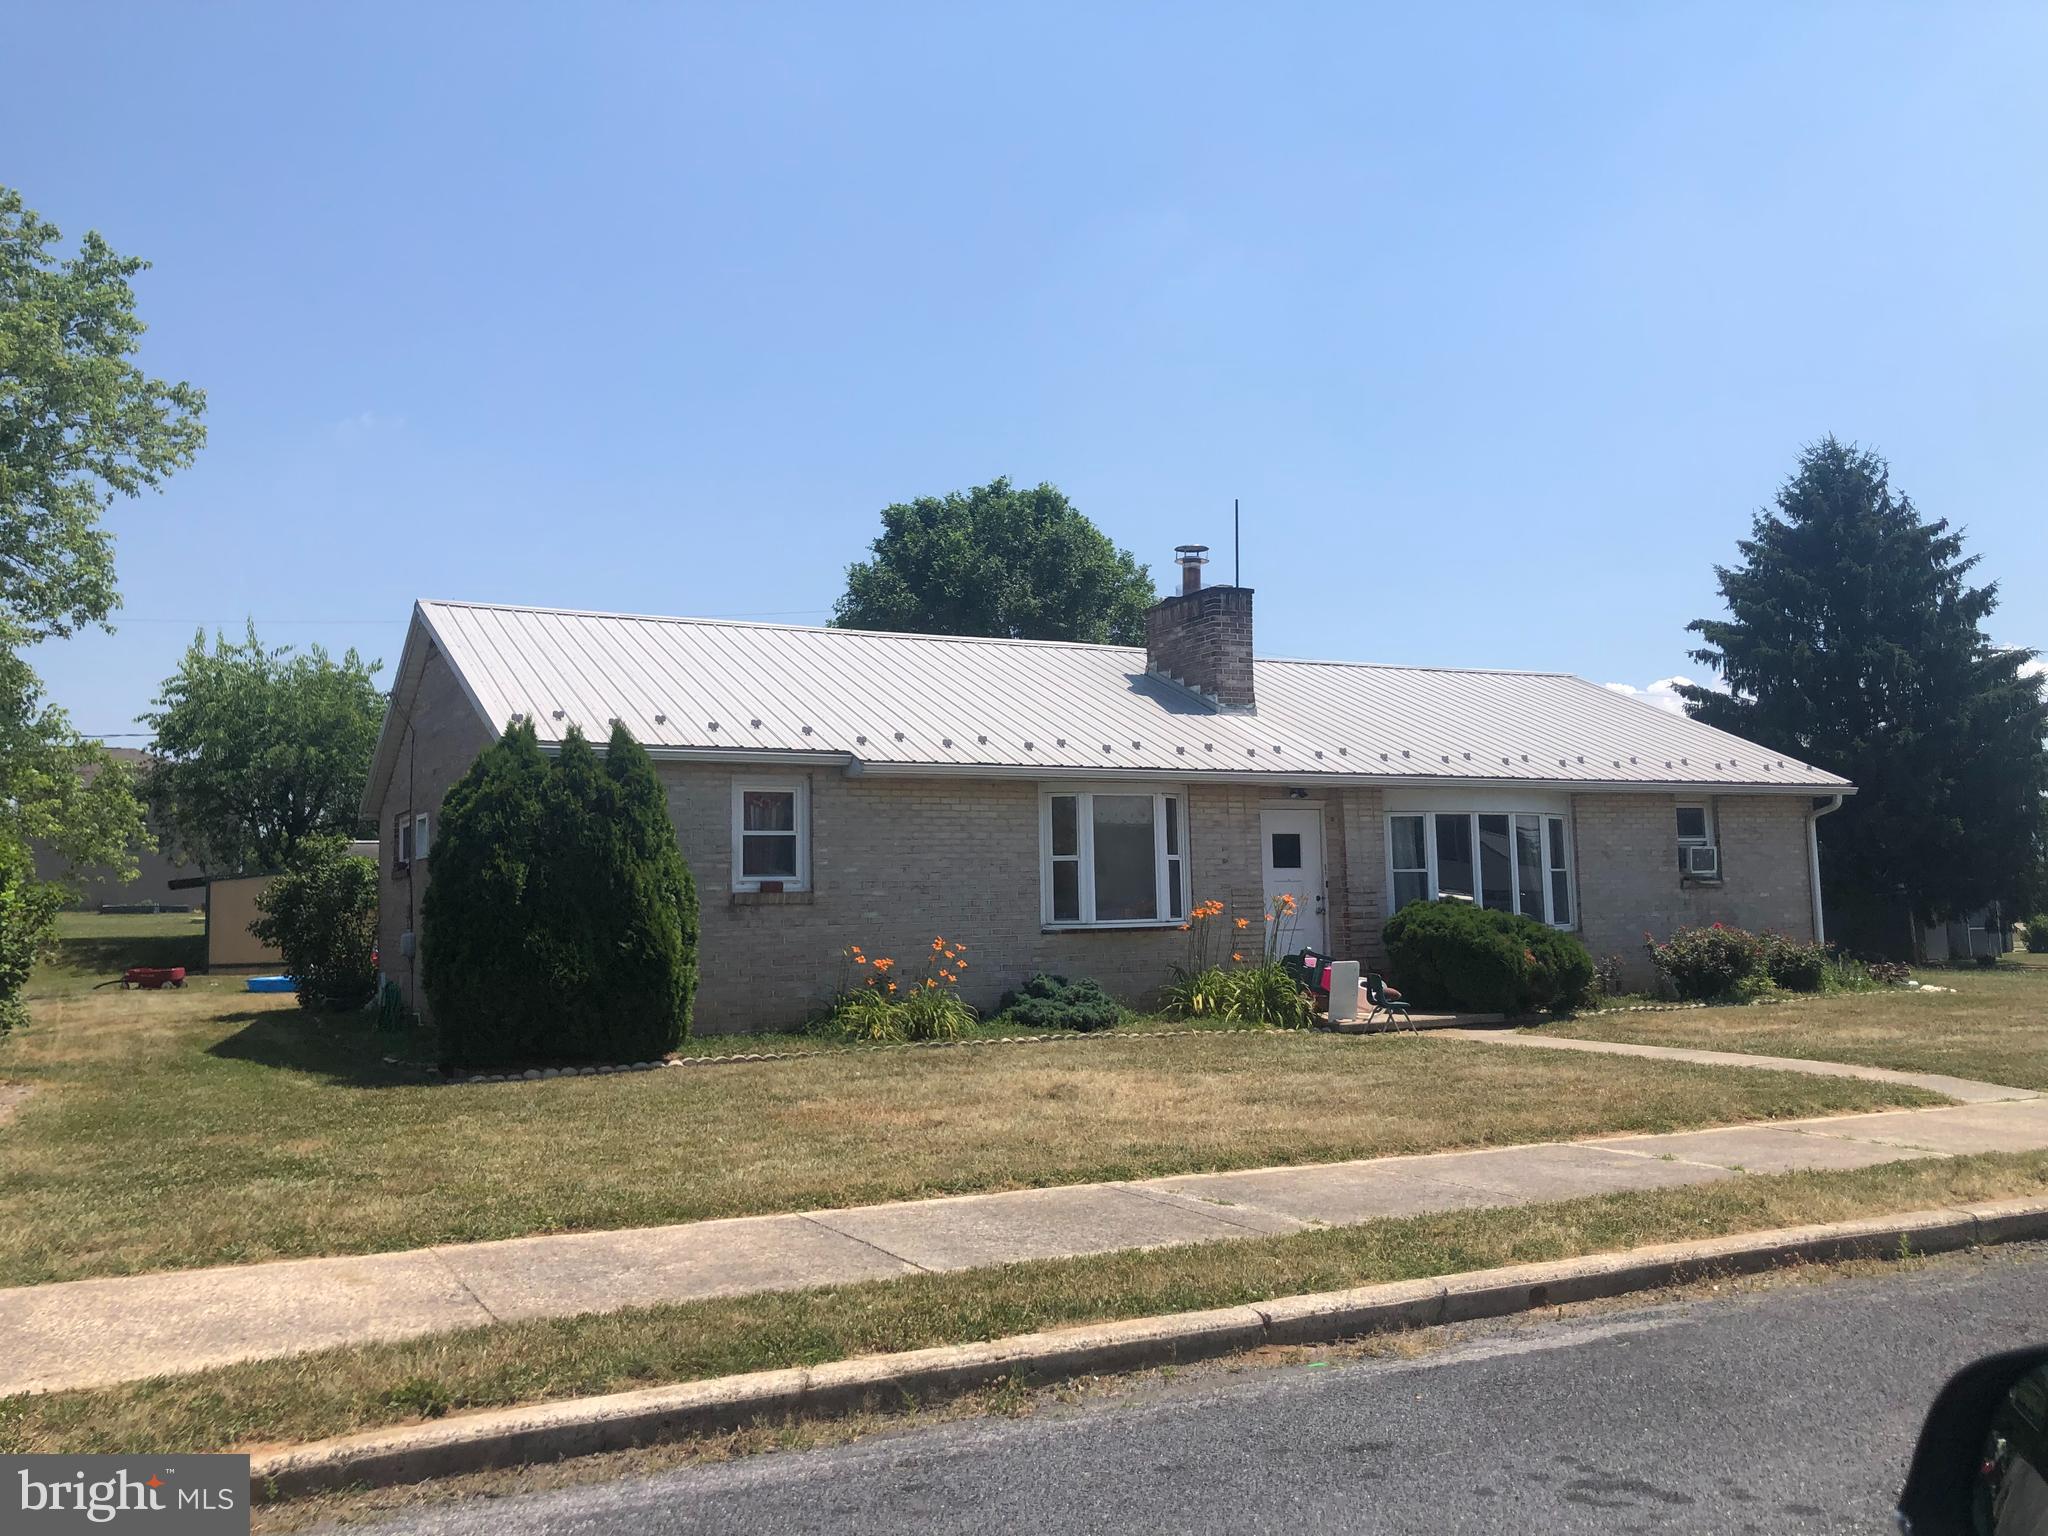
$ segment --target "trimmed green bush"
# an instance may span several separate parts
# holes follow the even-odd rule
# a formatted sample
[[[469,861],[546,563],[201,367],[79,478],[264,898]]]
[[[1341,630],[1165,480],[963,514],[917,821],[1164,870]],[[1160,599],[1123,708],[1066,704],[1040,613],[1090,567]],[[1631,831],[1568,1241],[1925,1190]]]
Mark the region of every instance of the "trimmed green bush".
[[[2048,953],[2048,912],[2034,914],[2025,920],[2026,947],[2029,953]]]
[[[0,1036],[27,1021],[20,995],[38,958],[49,944],[64,893],[60,886],[35,880],[33,861],[27,850],[13,842],[0,842]]]
[[[622,725],[614,728],[603,761],[573,728],[552,764],[542,753],[530,723],[520,723],[483,754],[444,800],[422,916],[421,971],[447,1062],[472,1066],[563,1060],[633,1061],[655,1059],[674,1049],[686,1033],[696,985],[697,899],[652,761]]]
[[[1094,980],[1035,974],[1020,987],[1005,995],[999,1004],[998,1021],[1025,1028],[1063,1029],[1086,1032],[1113,1027],[1126,1019],[1127,1011]]]
[[[1767,932],[1759,936],[1760,965],[1770,982],[1783,989],[1796,992],[1817,992],[1823,990],[1828,973],[1828,958],[1825,947],[1817,942],[1800,943],[1773,932]]]
[[[320,839],[303,846],[292,868],[272,881],[256,898],[260,915],[249,927],[258,938],[281,950],[301,1007],[352,1010],[365,1006],[375,996],[378,899],[378,868],[375,860],[350,856],[340,839]]]
[[[1393,915],[1385,929],[1390,979],[1415,1008],[1513,1014],[1568,1010],[1582,1005],[1592,989],[1596,967],[1580,940],[1530,917],[1453,902],[1412,902]]]
[[[1645,937],[1656,970],[1670,981],[1681,1000],[1704,1001],[1735,994],[1740,983],[1764,970],[1764,943],[1756,936],[1742,929],[1714,922],[1710,927],[1681,927],[1663,945]]]

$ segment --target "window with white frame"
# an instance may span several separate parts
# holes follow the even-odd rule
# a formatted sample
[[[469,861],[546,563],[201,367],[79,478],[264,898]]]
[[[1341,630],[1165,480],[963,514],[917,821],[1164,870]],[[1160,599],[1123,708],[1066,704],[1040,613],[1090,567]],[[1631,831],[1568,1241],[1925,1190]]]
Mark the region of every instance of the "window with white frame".
[[[1575,902],[1569,857],[1569,829],[1563,815],[1505,809],[1498,811],[1402,812],[1386,816],[1390,911],[1417,900],[1450,899],[1530,916],[1563,929],[1572,927]]]
[[[766,887],[787,891],[808,889],[808,786],[800,781],[776,783],[762,782],[734,783],[732,805],[732,890],[759,891]]]
[[[413,859],[424,859],[428,857],[430,841],[429,813],[418,813],[413,817],[412,855]]]
[[[414,822],[410,812],[399,814],[394,823],[394,868],[402,869],[410,865],[413,855]]]
[[[1681,849],[1690,846],[1709,846],[1713,842],[1710,810],[1706,804],[1678,804],[1675,811],[1677,841]]]
[[[1188,857],[1184,799],[1179,793],[1106,787],[1099,789],[1046,789],[1041,796],[1042,920],[1049,926],[1106,926],[1181,922],[1187,908]]]

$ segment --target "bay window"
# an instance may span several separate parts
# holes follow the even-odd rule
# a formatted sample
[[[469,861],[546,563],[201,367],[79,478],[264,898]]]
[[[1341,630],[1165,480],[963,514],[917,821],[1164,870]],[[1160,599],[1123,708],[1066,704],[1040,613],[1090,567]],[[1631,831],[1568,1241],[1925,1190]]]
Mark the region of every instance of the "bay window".
[[[1180,793],[1106,788],[1089,790],[1047,790],[1041,798],[1042,918],[1047,926],[1108,926],[1181,922],[1187,907],[1186,809]]]
[[[1416,900],[1450,899],[1467,901],[1494,910],[1520,913],[1562,928],[1572,927],[1574,900],[1569,866],[1567,821],[1563,815],[1505,809],[1498,811],[1397,812],[1386,816],[1390,912]]]

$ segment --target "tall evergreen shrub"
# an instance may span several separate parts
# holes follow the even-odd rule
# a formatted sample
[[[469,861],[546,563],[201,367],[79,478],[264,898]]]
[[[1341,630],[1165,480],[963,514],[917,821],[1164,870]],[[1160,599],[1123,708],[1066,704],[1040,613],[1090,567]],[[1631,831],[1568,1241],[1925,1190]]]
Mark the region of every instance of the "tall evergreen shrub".
[[[647,1061],[675,1048],[686,1032],[696,981],[697,900],[651,759],[623,727],[614,727],[604,760],[572,729],[552,764],[542,753],[530,724],[520,724],[482,755],[443,803],[422,921],[422,975],[449,1062],[464,1065],[508,1065],[551,1060]]]

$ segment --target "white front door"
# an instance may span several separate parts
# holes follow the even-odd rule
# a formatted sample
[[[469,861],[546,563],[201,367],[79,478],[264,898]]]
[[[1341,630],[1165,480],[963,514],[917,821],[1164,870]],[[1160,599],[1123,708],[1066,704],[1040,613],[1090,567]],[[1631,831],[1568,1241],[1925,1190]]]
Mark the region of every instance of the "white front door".
[[[1322,812],[1318,807],[1265,807],[1261,812],[1261,852],[1264,892],[1268,912],[1281,895],[1292,895],[1297,910],[1291,920],[1283,913],[1275,922],[1286,929],[1280,939],[1282,954],[1308,948],[1325,954],[1326,934]]]

